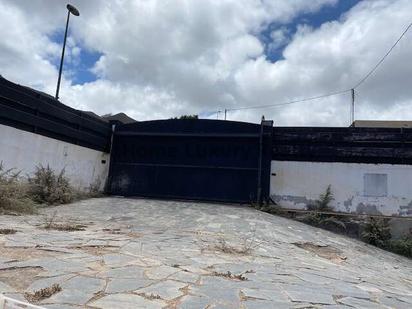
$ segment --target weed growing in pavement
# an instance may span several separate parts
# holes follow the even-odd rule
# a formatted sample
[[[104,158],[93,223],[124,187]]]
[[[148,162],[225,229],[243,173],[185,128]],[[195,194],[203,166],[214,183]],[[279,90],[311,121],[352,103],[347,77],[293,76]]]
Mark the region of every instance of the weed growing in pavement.
[[[261,245],[261,243],[257,241],[256,236],[256,231],[252,230],[250,234],[246,236],[240,241],[240,245],[235,245],[230,243],[221,235],[218,240],[213,246],[209,247],[209,249],[222,252],[228,254],[248,255],[252,253],[254,249],[255,249]]]
[[[140,293],[136,294],[146,299],[151,300],[161,299],[161,297],[159,295],[151,293],[152,294],[143,293]]]
[[[45,229],[50,230],[66,231],[70,232],[75,231],[84,231],[86,227],[85,225],[78,224],[70,222],[58,223],[57,224],[56,219],[57,211],[55,211],[52,216],[48,217],[45,218],[45,221],[42,227]]]
[[[13,229],[9,229],[8,228],[4,229],[0,229],[0,234],[5,235],[15,234],[17,231]]]
[[[247,281],[248,279],[242,274],[233,274],[229,271],[225,272],[227,273],[217,272],[213,272],[212,275],[215,276],[223,277],[228,279],[242,281]]]
[[[48,298],[62,290],[61,286],[58,284],[53,284],[52,286],[41,289],[33,293],[25,292],[24,296],[28,302],[32,303],[38,303],[43,300]]]

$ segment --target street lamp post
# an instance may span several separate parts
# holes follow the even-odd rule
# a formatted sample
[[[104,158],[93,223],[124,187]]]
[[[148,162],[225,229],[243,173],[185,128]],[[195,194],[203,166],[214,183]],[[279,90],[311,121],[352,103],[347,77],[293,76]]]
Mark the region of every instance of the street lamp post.
[[[65,31],[63,46],[60,64],[59,73],[58,79],[56,92],[55,97],[57,101],[59,97],[59,91],[63,66],[64,57],[65,51],[66,41],[67,37],[70,14],[72,14],[75,16],[79,16],[80,14],[78,10],[73,6],[69,4],[66,5],[68,11]]]

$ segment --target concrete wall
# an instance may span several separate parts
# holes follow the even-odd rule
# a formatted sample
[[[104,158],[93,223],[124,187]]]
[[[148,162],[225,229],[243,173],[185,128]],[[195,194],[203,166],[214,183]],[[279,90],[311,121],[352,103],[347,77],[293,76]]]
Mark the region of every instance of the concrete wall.
[[[271,172],[277,175],[272,175],[270,193],[273,200],[283,207],[297,209],[305,209],[307,205],[318,199],[320,194],[324,193],[330,183],[335,200],[331,203],[335,210],[346,212],[392,215],[412,216],[412,165],[338,163],[299,162],[293,161],[272,161]]]
[[[84,189],[100,181],[102,190],[108,175],[109,165],[109,154],[57,140],[17,129],[9,126],[0,125],[0,159],[6,168],[15,168],[22,171],[23,175],[27,174],[31,174],[35,171],[35,167],[40,164],[44,166],[48,165],[58,173],[65,167],[66,176],[70,179],[73,186],[80,189]]]

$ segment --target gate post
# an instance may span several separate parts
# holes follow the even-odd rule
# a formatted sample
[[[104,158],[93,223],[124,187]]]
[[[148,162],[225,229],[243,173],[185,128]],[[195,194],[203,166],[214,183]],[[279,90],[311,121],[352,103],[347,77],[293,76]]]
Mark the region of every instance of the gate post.
[[[114,147],[113,148],[114,141],[114,137],[116,129],[116,124],[112,124],[112,130],[110,142],[110,147],[109,151],[110,155],[109,164],[109,169],[108,173],[107,182],[105,186],[105,190],[104,190],[106,194],[111,194],[111,190],[112,180],[113,169]]]
[[[259,144],[259,151],[258,172],[257,195],[257,204],[261,207],[263,202],[262,191],[262,179],[263,159],[265,147],[263,146],[268,146],[272,144],[270,143],[265,143],[267,145],[264,145],[264,141],[265,136],[269,135],[270,139],[272,135],[273,120],[265,120],[264,116],[262,116],[260,131]],[[268,129],[266,128],[270,128],[269,134],[265,134]],[[269,162],[269,166],[265,166],[265,167],[270,169],[270,160]],[[265,158],[269,160],[271,159],[269,158]],[[266,171],[265,175],[268,174]]]

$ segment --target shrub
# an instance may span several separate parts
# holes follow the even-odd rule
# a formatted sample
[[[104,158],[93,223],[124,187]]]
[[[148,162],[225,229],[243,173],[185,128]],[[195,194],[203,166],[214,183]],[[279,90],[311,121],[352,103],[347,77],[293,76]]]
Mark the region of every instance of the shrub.
[[[391,237],[390,226],[389,228],[388,220],[379,218],[375,218],[371,217],[365,225],[361,236],[364,241],[372,245],[382,248],[386,248]]]
[[[33,177],[29,177],[30,191],[30,196],[35,202],[44,204],[53,205],[71,203],[74,199],[75,193],[72,187],[71,187],[68,179],[65,175],[65,171],[63,168],[58,175],[49,166],[45,167],[41,165],[37,166]]]
[[[392,252],[412,258],[412,236],[404,236],[403,238],[395,240],[391,240],[389,243],[388,250],[392,251]]]
[[[332,216],[330,217],[324,218],[321,223],[321,226],[326,229],[331,231],[341,233],[345,233],[346,235],[347,229],[347,228],[343,217],[342,220]]]
[[[306,214],[300,218],[298,219],[301,221],[310,225],[319,227],[321,223],[323,218],[322,219],[322,215],[316,212],[314,212],[312,213]]]
[[[35,208],[33,203],[28,196],[28,188],[27,184],[20,180],[20,172],[16,172],[15,169],[5,169],[3,164],[4,163],[0,162],[0,213],[10,213],[15,212],[22,213],[26,213],[30,214],[35,213]]]

